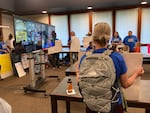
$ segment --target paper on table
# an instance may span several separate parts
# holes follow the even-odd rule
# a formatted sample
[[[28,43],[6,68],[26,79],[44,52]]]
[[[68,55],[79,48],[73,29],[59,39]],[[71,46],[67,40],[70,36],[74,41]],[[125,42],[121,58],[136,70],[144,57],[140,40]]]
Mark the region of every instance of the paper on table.
[[[127,75],[131,76],[133,72],[137,69],[142,66],[143,59],[143,55],[140,53],[124,53],[122,54],[125,60],[127,66],[128,72],[127,70]],[[124,93],[126,98],[130,100],[138,100],[139,98],[139,91],[140,81],[140,77],[138,77],[133,85],[126,89],[123,89]]]
[[[68,92],[68,90],[66,90],[66,93],[69,95],[77,94],[76,93],[74,89],[73,88],[71,93]]]

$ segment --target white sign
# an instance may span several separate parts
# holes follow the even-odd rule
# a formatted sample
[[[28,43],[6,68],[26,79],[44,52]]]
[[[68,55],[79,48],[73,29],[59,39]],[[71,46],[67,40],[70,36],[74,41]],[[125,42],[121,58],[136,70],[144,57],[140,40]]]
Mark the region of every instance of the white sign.
[[[71,43],[70,48],[70,52],[80,52],[80,42],[79,38],[78,38],[74,36],[75,37],[71,37]]]
[[[19,63],[15,63],[15,66],[19,77],[22,77],[26,75],[26,72],[25,72],[21,63],[22,62],[17,62]]]
[[[140,53],[123,53],[123,56],[125,60],[127,67],[128,71],[127,69],[127,75],[131,76],[135,71],[136,70],[140,67],[142,67],[143,57],[144,56]],[[138,77],[133,85],[132,85],[128,88],[127,89],[123,89],[124,93],[126,98],[130,100],[138,100],[139,96],[139,95],[138,91],[139,93],[140,79],[142,78]],[[137,92],[136,95],[132,95],[132,92],[129,96],[128,92],[130,91]]]
[[[24,54],[21,55],[21,62],[22,64],[24,69],[26,69],[30,66],[29,65],[28,55],[24,53]]]
[[[48,54],[58,53],[62,51],[62,44],[61,40],[56,40],[55,42],[55,46],[48,48]]]

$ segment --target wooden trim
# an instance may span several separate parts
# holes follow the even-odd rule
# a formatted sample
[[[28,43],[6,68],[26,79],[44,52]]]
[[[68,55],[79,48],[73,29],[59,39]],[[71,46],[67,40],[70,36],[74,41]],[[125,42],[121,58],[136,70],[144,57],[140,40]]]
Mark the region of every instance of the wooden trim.
[[[70,24],[70,14],[68,14],[68,37],[69,35],[68,39],[70,36],[71,29]]]
[[[112,12],[112,36],[113,34],[116,30],[116,11],[114,9]]]
[[[148,46],[148,44],[142,44],[139,46]]]
[[[48,14],[48,21],[51,26],[51,16],[52,15]]]
[[[137,27],[138,25],[137,30],[137,35],[139,42],[141,39],[141,27],[142,15],[142,8],[138,8],[138,20]]]
[[[1,29],[0,27],[0,41],[4,40],[3,39],[2,27]],[[2,13],[0,13],[0,25],[2,25]]]
[[[88,15],[89,13],[89,30],[92,34],[92,20],[93,12],[89,12]]]

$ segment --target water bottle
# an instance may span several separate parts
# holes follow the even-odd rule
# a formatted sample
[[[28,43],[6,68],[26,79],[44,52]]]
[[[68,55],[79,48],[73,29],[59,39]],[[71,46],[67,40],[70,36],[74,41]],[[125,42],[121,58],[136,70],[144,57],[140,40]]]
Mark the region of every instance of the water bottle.
[[[67,81],[68,86],[67,87],[68,93],[72,93],[72,82],[71,78],[68,78],[68,83]]]

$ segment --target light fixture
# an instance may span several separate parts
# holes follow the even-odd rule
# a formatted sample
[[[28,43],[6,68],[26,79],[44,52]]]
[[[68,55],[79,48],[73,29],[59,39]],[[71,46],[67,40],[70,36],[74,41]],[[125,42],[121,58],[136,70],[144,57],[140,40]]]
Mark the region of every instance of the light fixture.
[[[87,9],[90,10],[94,8],[92,6],[88,6]]]
[[[147,1],[142,1],[141,3],[142,5],[147,4]]]
[[[45,14],[48,12],[45,10],[43,10],[42,13]]]

